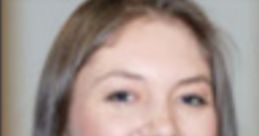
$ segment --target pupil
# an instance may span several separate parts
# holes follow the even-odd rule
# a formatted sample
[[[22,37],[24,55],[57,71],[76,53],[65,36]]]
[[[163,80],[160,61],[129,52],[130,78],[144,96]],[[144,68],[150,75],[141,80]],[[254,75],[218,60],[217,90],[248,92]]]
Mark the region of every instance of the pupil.
[[[123,91],[118,91],[112,94],[108,97],[108,100],[116,102],[126,102],[130,101],[131,97],[127,91],[125,91],[121,90]]]
[[[116,96],[116,99],[121,101],[122,100],[127,100],[127,96],[128,96],[126,92],[118,92]]]
[[[195,106],[202,104],[203,102],[201,99],[196,96],[188,96],[184,98],[184,101],[187,103],[194,105],[197,105]]]

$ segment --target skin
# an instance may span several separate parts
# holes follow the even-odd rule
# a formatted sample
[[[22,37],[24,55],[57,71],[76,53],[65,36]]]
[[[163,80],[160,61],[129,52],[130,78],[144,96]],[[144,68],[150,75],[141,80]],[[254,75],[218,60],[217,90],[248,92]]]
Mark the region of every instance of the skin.
[[[104,46],[95,53],[87,64],[81,69],[75,82],[72,102],[69,117],[69,131],[72,136],[217,136],[217,119],[211,86],[211,74],[205,58],[200,49],[201,45],[195,37],[191,30],[181,21],[177,19],[168,20],[164,19],[155,19],[139,18],[127,24],[117,35],[110,38]]]

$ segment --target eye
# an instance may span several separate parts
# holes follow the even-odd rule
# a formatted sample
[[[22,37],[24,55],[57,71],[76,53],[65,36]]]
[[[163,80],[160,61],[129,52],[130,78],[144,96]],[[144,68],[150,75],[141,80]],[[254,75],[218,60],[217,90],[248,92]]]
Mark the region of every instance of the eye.
[[[133,101],[137,98],[136,97],[134,94],[127,90],[118,90],[116,91],[115,91],[109,95],[108,96],[106,99],[108,101],[118,103],[128,103]]]
[[[183,102],[188,105],[196,107],[202,106],[206,105],[206,101],[205,98],[204,98],[201,96],[195,94],[192,94],[184,96],[181,98],[182,102]]]

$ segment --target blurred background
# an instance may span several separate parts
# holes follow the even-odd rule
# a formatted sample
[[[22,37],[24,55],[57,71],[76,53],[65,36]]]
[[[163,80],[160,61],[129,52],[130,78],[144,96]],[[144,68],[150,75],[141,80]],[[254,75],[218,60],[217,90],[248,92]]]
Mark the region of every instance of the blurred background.
[[[85,0],[2,0],[3,30],[2,61],[3,70],[2,109],[2,125],[2,136],[30,136],[32,131],[34,104],[38,84],[41,71],[48,52],[61,27],[75,8]],[[238,51],[232,67],[233,71],[234,95],[238,120],[238,129],[240,136],[259,136],[259,59],[259,0],[194,0],[202,7],[215,24],[224,30],[226,37],[231,39],[237,47]]]

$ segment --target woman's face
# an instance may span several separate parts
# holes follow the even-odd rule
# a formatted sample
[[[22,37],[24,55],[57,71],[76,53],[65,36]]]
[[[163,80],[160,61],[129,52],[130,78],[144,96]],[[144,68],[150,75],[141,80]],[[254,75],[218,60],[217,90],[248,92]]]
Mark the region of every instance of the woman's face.
[[[215,111],[211,82],[210,70],[200,50],[200,44],[186,25],[177,19],[169,21],[165,20],[145,19],[143,18],[134,20],[126,26],[112,38],[100,49],[93,55],[91,59],[81,70],[75,82],[73,93],[73,98],[69,118],[69,131],[72,136],[217,136],[217,117]]]

